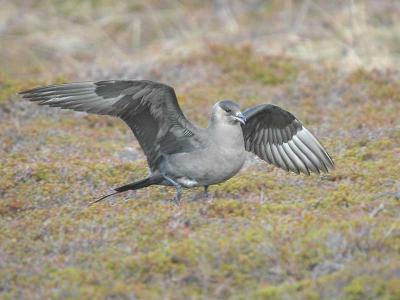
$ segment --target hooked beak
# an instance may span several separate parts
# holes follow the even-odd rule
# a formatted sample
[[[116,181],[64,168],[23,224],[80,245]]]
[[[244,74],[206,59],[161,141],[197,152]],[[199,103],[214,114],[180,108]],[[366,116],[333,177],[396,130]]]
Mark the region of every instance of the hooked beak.
[[[241,113],[243,112],[236,112],[238,113],[234,113],[236,114],[232,116],[233,118],[234,119],[238,121],[244,125],[245,125],[246,121],[247,121],[245,116]]]

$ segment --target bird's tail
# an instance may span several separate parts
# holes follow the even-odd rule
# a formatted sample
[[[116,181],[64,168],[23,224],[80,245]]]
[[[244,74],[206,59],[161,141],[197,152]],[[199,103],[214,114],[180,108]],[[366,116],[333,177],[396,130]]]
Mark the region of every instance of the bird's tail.
[[[113,195],[121,193],[130,190],[135,190],[150,186],[151,185],[158,184],[162,182],[164,178],[160,175],[154,175],[156,176],[151,176],[139,181],[134,182],[120,187],[114,188],[115,192],[112,193],[104,196],[89,203],[89,206],[96,203],[101,201]]]

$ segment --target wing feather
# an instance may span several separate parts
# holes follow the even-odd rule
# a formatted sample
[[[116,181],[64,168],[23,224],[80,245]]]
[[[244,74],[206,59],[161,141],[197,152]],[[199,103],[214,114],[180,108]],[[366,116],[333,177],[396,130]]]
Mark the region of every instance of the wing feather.
[[[293,164],[297,169],[296,173],[298,173],[302,172],[305,174],[309,174],[309,172],[306,165],[305,164],[300,158],[298,155],[296,155],[290,147],[289,143],[283,143],[283,145],[282,146],[288,156],[291,160]]]
[[[299,165],[297,161],[291,156],[290,147],[289,149],[285,148],[288,147],[287,144],[288,143],[281,143],[283,144],[279,146],[282,151],[283,152],[290,170],[298,174],[300,173],[300,169],[301,165]]]
[[[271,144],[267,142],[265,145],[266,145],[267,155],[270,161],[270,163],[271,163],[278,166],[276,161],[275,161],[273,153],[272,154]]]
[[[307,165],[308,169],[315,173],[319,173],[318,165],[314,163],[313,158],[313,154],[305,147],[301,143],[300,147],[296,139],[298,138],[293,138],[289,143],[289,145],[295,152],[299,157],[302,156],[307,163]]]
[[[289,159],[284,151],[281,146],[282,145],[278,145],[275,147],[277,147],[279,154],[283,161],[285,165],[285,168],[288,172],[289,170],[293,171],[294,170],[290,167],[290,163]]]
[[[180,108],[174,91],[172,87],[160,83],[143,80],[135,81],[117,80],[106,81],[75,83],[48,86],[36,88],[21,92],[22,97],[39,104],[91,113],[116,116],[122,119],[131,129],[138,140],[147,157],[149,165],[152,170],[157,168],[164,152],[175,153],[177,151],[190,151],[199,146],[199,142],[194,133],[198,129],[192,123],[187,120]]]
[[[297,118],[290,113],[274,105],[267,104],[258,106],[248,109],[244,113],[247,119],[247,124],[242,126],[246,150],[253,152],[261,158],[285,170],[309,175],[310,171],[315,173],[326,172],[335,167],[332,159],[319,141],[305,128]]]

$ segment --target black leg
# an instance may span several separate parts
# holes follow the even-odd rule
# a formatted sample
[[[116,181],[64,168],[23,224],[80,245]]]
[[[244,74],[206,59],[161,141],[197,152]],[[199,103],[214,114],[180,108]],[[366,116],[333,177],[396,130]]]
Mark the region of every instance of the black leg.
[[[163,175],[164,179],[165,179],[173,185],[175,186],[176,190],[176,195],[174,201],[178,204],[180,202],[182,190],[182,186],[171,178],[164,174]]]
[[[204,198],[207,199],[209,198],[208,187],[210,186],[207,185],[205,186],[204,187]]]

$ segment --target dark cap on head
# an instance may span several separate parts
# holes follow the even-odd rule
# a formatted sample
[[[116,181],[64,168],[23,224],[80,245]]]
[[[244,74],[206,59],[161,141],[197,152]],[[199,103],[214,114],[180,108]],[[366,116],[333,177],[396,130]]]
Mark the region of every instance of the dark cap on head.
[[[227,112],[235,112],[240,111],[240,106],[232,101],[230,100],[223,100],[219,102],[219,106],[224,110]]]

